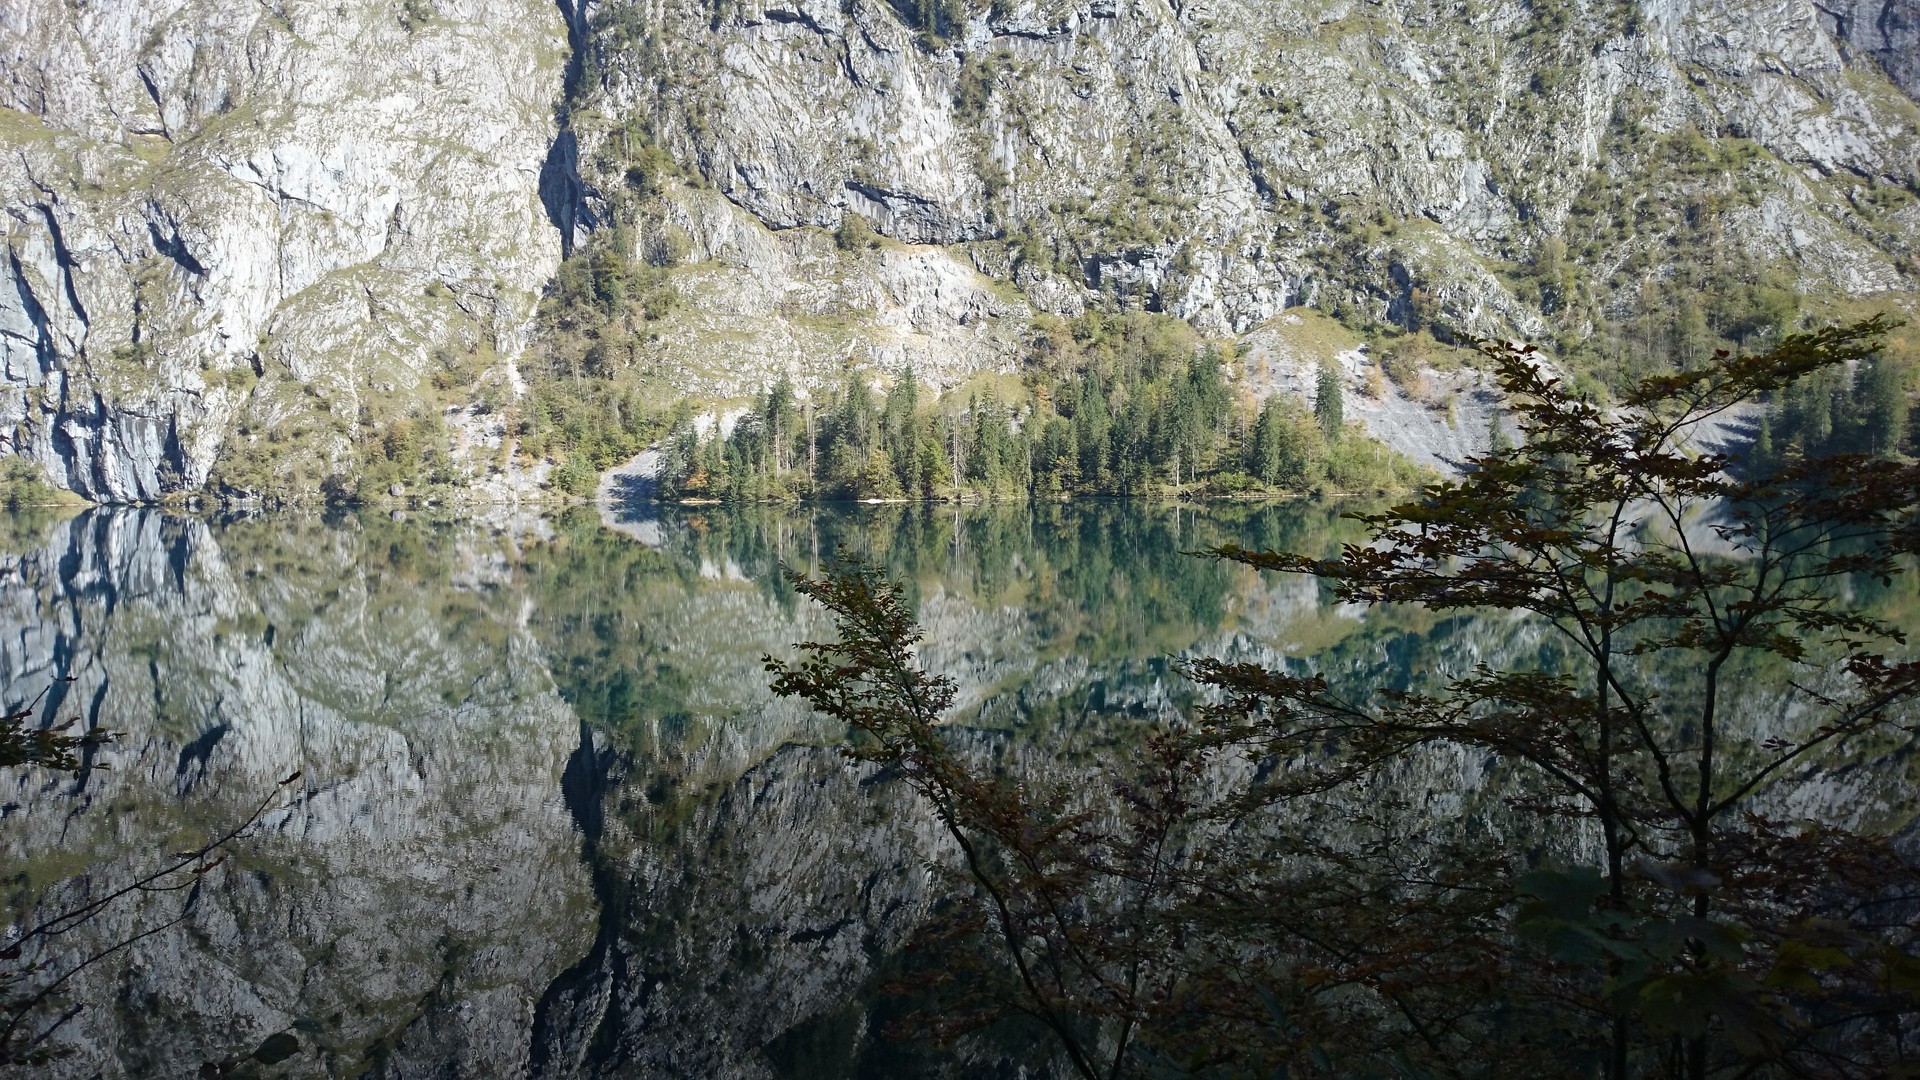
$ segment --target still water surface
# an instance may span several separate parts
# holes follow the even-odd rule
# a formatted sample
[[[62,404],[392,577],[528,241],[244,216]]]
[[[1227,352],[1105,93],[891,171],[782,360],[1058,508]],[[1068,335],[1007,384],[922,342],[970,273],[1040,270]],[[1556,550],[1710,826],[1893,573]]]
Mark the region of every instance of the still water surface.
[[[123,733],[79,779],[8,774],[0,830],[12,910],[59,903],[132,876],[245,810],[295,769],[304,777],[232,861],[204,879],[187,919],[85,974],[52,1076],[179,1077],[292,1029],[303,1048],[272,1075],[414,1077],[1033,1075],[1045,1044],[1008,1031],[939,1055],[888,1036],[889,998],[876,990],[928,903],[926,863],[941,846],[908,795],[838,759],[833,729],[767,692],[761,657],[832,629],[780,576],[844,546],[879,561],[909,587],[928,632],[925,663],[959,680],[958,723],[1033,759],[1073,755],[1189,702],[1174,662],[1195,652],[1313,663],[1374,686],[1482,659],[1523,663],[1545,647],[1538,632],[1514,623],[1338,607],[1313,580],[1265,576],[1181,554],[1217,541],[1322,553],[1357,534],[1327,503],[1181,506],[1093,501],[1037,507],[662,511],[609,526],[591,511],[485,522],[369,514],[199,519],[146,510],[96,510],[64,522],[9,521],[0,566],[0,655],[9,707],[47,691],[50,714]],[[100,945],[178,915],[183,895],[119,905],[87,933]]]

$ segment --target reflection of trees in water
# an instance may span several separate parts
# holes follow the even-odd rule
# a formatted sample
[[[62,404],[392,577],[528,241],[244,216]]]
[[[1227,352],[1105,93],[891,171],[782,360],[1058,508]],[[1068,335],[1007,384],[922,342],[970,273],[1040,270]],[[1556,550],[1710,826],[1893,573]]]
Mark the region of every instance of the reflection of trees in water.
[[[799,604],[780,567],[813,565],[842,548],[882,562],[918,603],[939,596],[944,617],[931,624],[930,648],[975,667],[972,696],[1019,692],[1042,665],[1069,662],[1088,668],[1088,681],[1112,680],[1132,666],[1149,682],[1162,676],[1158,659],[1250,626],[1266,608],[1249,601],[1270,589],[1253,574],[1182,554],[1227,539],[1327,551],[1350,532],[1334,505],[1306,503],[1216,504],[1204,509],[1118,500],[963,507],[911,504],[768,508],[666,508],[649,529],[658,546],[635,544],[584,511],[565,516],[526,573],[532,620],[565,695],[586,720],[636,745],[710,740],[713,724],[774,723],[764,747],[790,736],[829,737],[793,709],[769,704],[758,661],[825,625]]]
[[[1364,518],[1370,537],[1332,559],[1223,545],[1211,554],[1244,565],[1332,581],[1341,600],[1491,614],[1520,631],[1553,631],[1533,653],[1490,662],[1479,634],[1457,634],[1470,648],[1422,671],[1417,636],[1378,639],[1400,654],[1372,681],[1294,661],[1198,658],[1190,675],[1214,694],[1197,714],[1083,769],[1013,769],[975,753],[949,722],[960,686],[928,658],[921,616],[874,563],[850,558],[794,585],[834,615],[837,642],[803,644],[797,662],[768,661],[774,687],[848,726],[847,754],[884,767],[917,793],[958,854],[947,943],[966,969],[927,1018],[936,1030],[971,1029],[1016,1011],[1041,1019],[1085,1080],[1123,1074],[1133,1053],[1197,1076],[1344,1069],[1405,1075],[1887,1075],[1912,1058],[1920,960],[1910,912],[1920,866],[1858,811],[1771,813],[1855,764],[1886,792],[1906,771],[1871,742],[1912,736],[1893,714],[1920,696],[1920,673],[1901,630],[1847,591],[1850,578],[1901,575],[1920,548],[1913,523],[1920,469],[1856,459],[1799,462],[1749,482],[1689,447],[1681,432],[1811,369],[1859,360],[1884,319],[1788,338],[1776,351],[1640,381],[1618,414],[1571,395],[1520,346],[1486,346],[1528,438],[1407,503]],[[1434,806],[1449,791],[1479,788],[1506,806]],[[1456,839],[1445,818],[1488,828]]]

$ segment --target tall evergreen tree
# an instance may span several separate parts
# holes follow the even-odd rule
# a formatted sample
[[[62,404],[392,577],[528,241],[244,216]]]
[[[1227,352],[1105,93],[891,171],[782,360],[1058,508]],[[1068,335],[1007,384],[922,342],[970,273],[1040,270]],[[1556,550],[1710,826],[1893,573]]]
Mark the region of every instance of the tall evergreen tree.
[[[1279,413],[1277,397],[1269,397],[1263,406],[1254,425],[1248,462],[1250,474],[1269,487],[1279,486],[1284,462],[1281,428],[1284,422]]]
[[[881,424],[886,451],[903,491],[911,491],[918,487],[919,442],[918,387],[914,371],[910,365],[895,382],[886,396],[882,410]]]
[[[769,450],[767,468],[776,477],[792,466],[792,449],[799,426],[799,409],[791,379],[783,375],[768,392],[761,414],[761,419]]]
[[[1076,442],[1080,458],[1080,475],[1083,485],[1095,490],[1101,490],[1106,480],[1111,432],[1111,419],[1101,381],[1097,373],[1089,373],[1082,386],[1074,417]]]
[[[1328,363],[1320,368],[1316,384],[1314,415],[1329,442],[1339,440],[1344,427],[1344,394],[1341,376],[1336,366]]]

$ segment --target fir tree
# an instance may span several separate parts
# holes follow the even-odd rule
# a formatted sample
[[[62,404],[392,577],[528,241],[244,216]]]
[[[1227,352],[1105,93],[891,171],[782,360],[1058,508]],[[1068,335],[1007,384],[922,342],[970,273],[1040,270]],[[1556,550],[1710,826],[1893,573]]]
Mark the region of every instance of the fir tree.
[[[1340,440],[1344,425],[1344,394],[1341,377],[1335,365],[1327,364],[1320,368],[1316,384],[1314,415],[1329,442]]]

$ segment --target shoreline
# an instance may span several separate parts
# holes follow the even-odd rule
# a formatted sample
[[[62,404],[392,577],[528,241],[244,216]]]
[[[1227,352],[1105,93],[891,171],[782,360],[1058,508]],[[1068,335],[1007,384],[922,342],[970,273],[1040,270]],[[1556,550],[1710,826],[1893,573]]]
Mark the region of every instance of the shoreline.
[[[147,501],[92,501],[77,496],[70,500],[22,501],[0,508],[5,513],[64,510],[79,513],[95,509],[147,509],[187,513],[230,512],[275,512],[296,510],[413,511],[450,511],[474,508],[543,510],[585,506],[630,509],[640,506],[664,508],[713,509],[893,506],[1001,506],[1023,504],[1064,504],[1087,501],[1128,501],[1198,503],[1265,502],[1347,498],[1379,498],[1407,494],[1415,489],[1249,493],[1087,493],[1070,495],[999,498],[980,496],[933,498],[822,498],[738,501],[703,498],[629,500],[597,492],[594,496],[557,495],[550,498],[492,499],[438,498],[367,501],[345,501],[320,498],[260,499],[228,499],[198,496]]]

